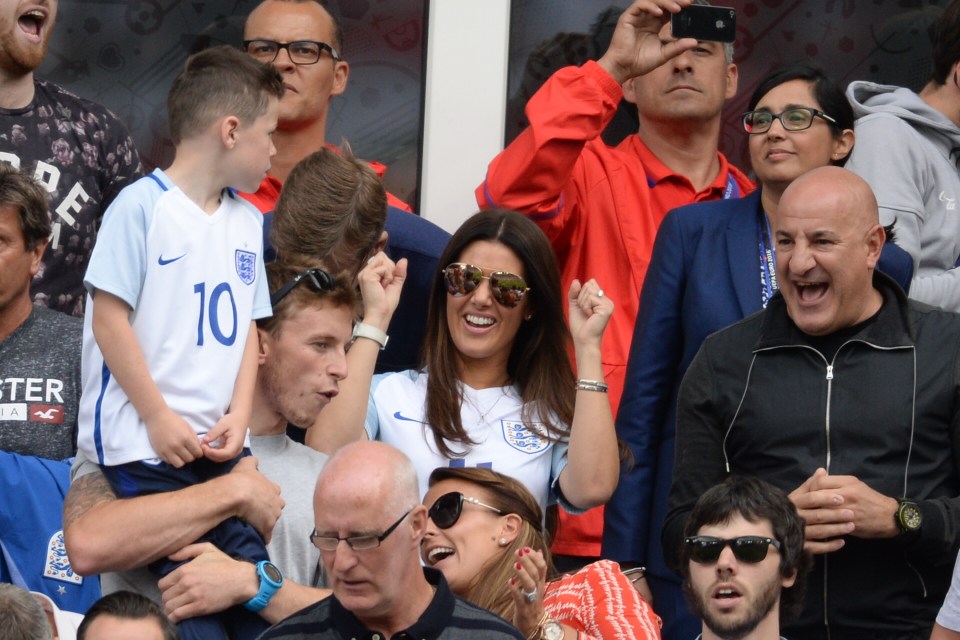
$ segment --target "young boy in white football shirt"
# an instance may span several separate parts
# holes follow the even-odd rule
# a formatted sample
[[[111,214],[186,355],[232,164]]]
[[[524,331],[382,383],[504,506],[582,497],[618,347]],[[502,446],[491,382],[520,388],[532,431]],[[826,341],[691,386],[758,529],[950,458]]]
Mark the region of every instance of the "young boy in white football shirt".
[[[255,190],[269,168],[275,150],[272,140],[284,85],[275,70],[234,49],[220,46],[191,56],[173,84],[167,102],[171,138],[176,146],[174,162],[164,171],[158,169],[123,190],[107,210],[84,281],[89,297],[84,327],[83,386],[79,417],[79,448],[100,464],[118,496],[127,497],[178,489],[227,472],[243,453],[257,370],[258,344],[254,320],[272,314],[262,256],[262,215],[234,192]],[[257,561],[267,559],[263,540],[252,526],[231,518],[205,536],[230,556]],[[196,618],[180,626],[183,637],[221,637],[226,623],[231,637],[257,637],[259,616],[236,614],[236,606],[218,620]],[[150,566],[163,576],[176,566],[162,559]]]

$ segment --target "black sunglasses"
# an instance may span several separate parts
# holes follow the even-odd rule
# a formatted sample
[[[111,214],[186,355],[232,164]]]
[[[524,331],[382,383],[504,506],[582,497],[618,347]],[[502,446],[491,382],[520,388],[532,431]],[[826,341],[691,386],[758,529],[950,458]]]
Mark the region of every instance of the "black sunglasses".
[[[729,539],[723,539],[711,536],[693,536],[685,538],[685,543],[688,548],[691,560],[698,563],[705,564],[716,562],[725,546],[730,547],[738,561],[748,563],[759,563],[765,559],[770,545],[779,550],[782,544],[777,540],[768,537],[754,536],[741,536]]]
[[[334,278],[330,273],[318,268],[309,268],[297,275],[286,283],[271,296],[271,306],[274,307],[299,284],[303,281],[307,282],[315,292],[332,291],[334,287]]]
[[[515,307],[520,303],[526,293],[530,290],[525,281],[521,276],[512,273],[501,271],[492,272],[489,276],[484,275],[482,267],[464,263],[452,263],[442,270],[448,294],[456,297],[463,296],[473,293],[484,279],[488,279],[493,297],[500,304],[506,307]]]
[[[464,502],[468,502],[491,510],[501,514],[503,513],[500,509],[484,503],[474,498],[466,496],[459,492],[450,492],[439,497],[430,508],[428,511],[428,516],[439,529],[447,529],[451,527],[458,521],[461,516]]]

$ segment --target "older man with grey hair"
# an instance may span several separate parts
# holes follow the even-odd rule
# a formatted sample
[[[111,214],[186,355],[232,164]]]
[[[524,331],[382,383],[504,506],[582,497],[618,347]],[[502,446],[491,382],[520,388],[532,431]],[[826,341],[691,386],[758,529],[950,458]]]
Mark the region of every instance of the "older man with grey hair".
[[[411,637],[427,639],[468,638],[523,638],[508,622],[453,595],[440,571],[421,567],[419,550],[427,522],[427,510],[419,501],[417,477],[411,461],[399,451],[384,443],[365,441],[347,445],[334,454],[318,477],[314,498],[315,526],[311,538],[319,550],[333,590],[333,595],[297,613],[267,631],[260,639],[334,639],[359,637]]]
[[[30,592],[11,584],[0,583],[0,629],[3,637],[8,640],[52,640],[53,636],[52,630],[43,608]]]

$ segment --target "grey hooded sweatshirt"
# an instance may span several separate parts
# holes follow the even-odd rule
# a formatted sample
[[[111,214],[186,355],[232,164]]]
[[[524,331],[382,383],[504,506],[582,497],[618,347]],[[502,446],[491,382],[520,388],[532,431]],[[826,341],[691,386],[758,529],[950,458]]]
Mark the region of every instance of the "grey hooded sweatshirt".
[[[887,225],[896,220],[897,244],[910,253],[914,261],[914,274],[910,291],[911,298],[955,312],[960,311],[960,269],[956,268],[960,257],[960,176],[957,171],[960,149],[960,129],[943,114],[930,106],[910,89],[859,81],[850,84],[846,92],[857,118],[855,126],[856,142],[846,167],[863,177],[871,186],[879,202],[881,224]]]

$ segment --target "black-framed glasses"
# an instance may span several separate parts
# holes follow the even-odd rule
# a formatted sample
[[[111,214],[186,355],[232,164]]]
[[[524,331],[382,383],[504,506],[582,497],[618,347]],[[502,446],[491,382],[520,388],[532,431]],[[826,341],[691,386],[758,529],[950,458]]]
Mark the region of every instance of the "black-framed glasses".
[[[340,61],[340,55],[332,46],[323,42],[313,41],[298,41],[283,43],[270,40],[243,40],[244,51],[261,62],[272,63],[282,49],[286,49],[292,62],[299,65],[308,65],[317,63],[323,51],[327,51],[334,61]]]
[[[488,279],[493,297],[497,302],[506,307],[515,307],[520,303],[526,293],[530,290],[522,276],[502,271],[497,271],[485,276],[482,268],[477,266],[465,263],[452,263],[442,270],[447,291],[451,295],[456,297],[468,295],[476,290],[482,280]]]
[[[685,538],[685,543],[688,548],[691,560],[698,563],[705,564],[716,562],[725,547],[729,545],[738,561],[748,563],[758,563],[764,560],[771,545],[779,551],[782,545],[778,540],[767,537],[757,536],[741,536],[729,539],[723,539],[712,536],[693,536]]]
[[[742,115],[742,122],[744,130],[749,134],[759,134],[766,133],[770,128],[774,120],[779,120],[784,129],[788,131],[800,131],[810,128],[815,117],[820,117],[832,126],[837,127],[836,120],[818,109],[806,107],[796,107],[783,110],[778,115],[765,110],[759,110],[747,112]]]
[[[380,535],[371,535],[351,536],[342,538],[333,536],[321,536],[315,528],[310,535],[310,540],[319,550],[323,551],[332,552],[337,550],[340,541],[346,542],[350,549],[354,551],[362,551],[377,548],[400,524],[412,511],[412,508],[404,513],[401,517]]]
[[[328,291],[333,290],[335,279],[330,273],[318,268],[309,268],[294,277],[286,283],[271,296],[271,306],[274,307],[300,283],[305,281],[315,292]]]
[[[459,519],[462,513],[463,503],[467,502],[494,511],[499,514],[504,513],[498,508],[484,503],[475,498],[466,496],[459,492],[451,492],[440,496],[428,510],[428,516],[439,529],[447,529],[453,526]]]

